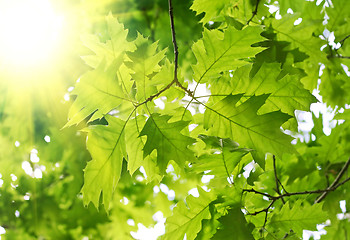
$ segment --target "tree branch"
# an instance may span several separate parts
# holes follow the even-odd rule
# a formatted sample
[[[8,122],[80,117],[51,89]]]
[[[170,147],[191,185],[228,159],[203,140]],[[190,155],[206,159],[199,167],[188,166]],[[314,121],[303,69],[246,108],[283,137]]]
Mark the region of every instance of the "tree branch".
[[[337,55],[334,57],[346,59],[350,59],[350,56],[347,56]]]
[[[268,205],[269,206],[259,211],[257,211],[252,213],[248,213],[246,214],[254,216],[259,214],[265,212],[265,217],[264,221],[263,228],[265,228],[267,221],[268,212],[271,207],[272,207],[276,200],[272,200],[272,202]]]
[[[258,7],[260,0],[257,0],[256,3],[254,11],[253,10],[251,18],[247,21],[246,25],[250,25],[249,24],[256,15],[258,10]]]
[[[178,80],[177,74],[178,70],[178,55],[179,55],[177,43],[176,38],[175,26],[174,22],[173,9],[172,4],[172,0],[168,0],[169,9],[170,25],[171,29],[172,41],[174,49],[174,77],[172,81],[166,86],[158,92],[156,94],[152,95],[142,102],[134,106],[136,107],[136,108],[148,102],[152,101],[152,100],[160,95],[167,90],[173,85],[175,84],[183,90],[190,96],[192,97],[193,93],[181,84]]]
[[[257,194],[262,195],[269,198],[271,200],[272,200],[276,199],[276,197],[269,194],[258,191],[254,189],[244,189],[241,191],[246,192],[251,192]],[[277,199],[278,197],[279,197],[278,195]]]
[[[170,23],[171,27],[172,41],[174,49],[174,81],[177,82],[178,82],[177,78],[178,60],[178,48],[176,38],[175,27],[174,22],[173,9],[172,4],[172,0],[168,0],[169,9]]]
[[[276,163],[276,159],[274,154],[273,156],[273,164],[275,179],[276,187],[276,191],[280,196],[281,194],[279,186],[280,182],[277,175]],[[283,203],[284,205],[285,203],[285,202],[283,198],[281,198],[281,199]]]
[[[322,194],[315,200],[315,204],[320,202],[325,198],[328,193],[335,190],[342,185],[349,181],[350,181],[350,177],[340,182],[339,182],[342,176],[344,175],[350,164],[350,157],[349,160],[346,162],[334,181],[333,182],[328,188],[324,189],[308,191],[294,192],[289,193],[287,192],[283,194],[277,195],[279,196],[274,196],[267,193],[261,192],[254,189],[244,189],[241,191],[246,192],[250,192],[264,196],[269,198],[270,200],[275,201],[284,197],[299,195],[318,194]]]
[[[343,175],[344,175],[350,164],[350,157],[347,162],[346,162],[341,170],[338,174],[336,178],[333,182],[327,189],[328,191],[326,191],[319,196],[315,201],[315,203],[319,203],[320,202],[325,198],[329,191],[332,191],[334,190],[342,184],[338,184]],[[345,183],[344,181],[343,185]]]
[[[188,89],[181,84],[178,80],[177,74],[178,70],[178,55],[179,55],[177,43],[176,39],[176,35],[174,22],[173,9],[172,4],[172,0],[168,0],[169,9],[170,23],[171,27],[172,41],[174,49],[174,83],[183,90],[190,96],[192,97],[193,95],[193,93]]]
[[[342,46],[344,42],[348,37],[349,39],[350,35],[348,35],[345,37],[340,41],[339,42]]]

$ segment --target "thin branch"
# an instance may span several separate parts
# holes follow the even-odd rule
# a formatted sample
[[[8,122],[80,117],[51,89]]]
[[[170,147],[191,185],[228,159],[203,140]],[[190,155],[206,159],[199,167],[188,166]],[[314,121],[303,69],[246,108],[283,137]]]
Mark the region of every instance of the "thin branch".
[[[175,64],[174,71],[174,79],[177,83],[178,82],[177,77],[178,59],[178,48],[176,38],[175,27],[174,22],[173,9],[172,4],[172,0],[168,0],[169,9],[170,23],[171,27],[172,41],[174,49],[174,66]]]
[[[134,106],[136,107],[136,108],[151,101],[155,98],[159,96],[168,89],[175,84],[180,88],[186,92],[189,96],[193,96],[193,93],[181,84],[178,80],[177,74],[178,70],[178,53],[179,55],[178,48],[176,38],[175,27],[174,22],[173,9],[172,4],[172,0],[168,0],[169,9],[170,25],[171,27],[172,41],[174,49],[174,79],[166,86],[158,92],[156,94],[152,95],[142,102]]]
[[[338,174],[336,178],[333,182],[327,189],[328,191],[326,191],[319,196],[315,201],[315,203],[319,203],[320,202],[325,198],[329,191],[332,191],[334,190],[341,185],[345,183],[345,182],[339,185],[340,184],[338,184],[343,175],[344,175],[350,164],[350,157],[347,162],[346,162],[341,170]]]
[[[333,56],[337,58],[350,59],[350,56],[349,56],[335,55],[337,56]]]
[[[285,193],[289,193],[288,192],[282,184],[280,180],[278,178],[278,181],[280,185],[284,191]]]
[[[253,10],[251,18],[247,21],[246,25],[250,25],[249,24],[256,15],[258,10],[258,7],[260,0],[257,0],[256,3],[254,11]]]
[[[272,200],[276,199],[276,197],[269,194],[258,191],[254,189],[244,189],[241,191],[246,192],[251,192],[257,194],[262,195],[269,198],[271,200]],[[279,197],[278,195],[277,199],[278,197]]]
[[[276,159],[274,154],[273,156],[273,164],[275,179],[276,187],[276,191],[280,196],[281,194],[279,186],[280,182],[277,175],[276,163]],[[281,199],[283,203],[284,205],[285,203],[285,202],[283,198],[281,198]]]
[[[339,42],[342,46],[344,42],[344,41],[350,37],[350,35],[348,35],[345,37],[340,41]]]
[[[287,192],[283,194],[277,195],[279,196],[274,196],[267,193],[261,192],[254,189],[244,189],[241,191],[246,192],[250,192],[264,196],[268,198],[273,201],[286,197],[298,195],[320,194],[322,194],[315,200],[315,204],[320,202],[325,198],[328,193],[335,190],[347,182],[350,181],[350,177],[340,182],[339,182],[342,176],[344,175],[350,164],[350,157],[349,160],[346,162],[334,181],[333,182],[328,188],[324,189],[308,191],[294,192],[289,193]]]
[[[277,200],[282,198],[285,197],[300,195],[304,195],[326,193],[333,191],[338,187],[350,180],[350,178],[347,179],[336,185],[332,188],[323,189],[317,190],[307,191],[295,192],[287,193],[276,196],[271,195],[267,193],[261,192],[254,189],[243,189],[243,192],[252,192],[256,194],[262,195],[269,198],[271,200]]]
[[[269,205],[269,206],[259,211],[258,211],[251,213],[247,213],[247,215],[257,215],[263,212],[267,212],[272,206],[276,200],[272,200],[272,201]]]
[[[344,184],[350,180],[350,176],[349,178],[347,178],[341,182],[339,183],[335,186],[334,187],[334,188],[338,188],[340,186]]]
[[[172,41],[174,49],[174,80],[173,80],[176,84],[179,87],[186,92],[189,96],[193,96],[193,93],[181,84],[178,80],[177,74],[178,70],[178,55],[179,55],[177,43],[176,39],[176,35],[174,22],[173,9],[172,4],[172,0],[168,0],[169,9],[170,23],[171,27]]]
[[[134,106],[136,107],[136,108],[148,102],[152,101],[152,100],[160,95],[167,90],[175,83],[175,79],[166,86],[158,92],[156,94],[152,95],[142,102]]]
[[[267,221],[268,212],[271,207],[272,207],[276,200],[272,200],[272,202],[268,205],[269,206],[259,211],[254,212],[252,213],[248,213],[248,215],[257,215],[261,213],[265,212],[265,216],[264,221],[263,228],[265,228]]]

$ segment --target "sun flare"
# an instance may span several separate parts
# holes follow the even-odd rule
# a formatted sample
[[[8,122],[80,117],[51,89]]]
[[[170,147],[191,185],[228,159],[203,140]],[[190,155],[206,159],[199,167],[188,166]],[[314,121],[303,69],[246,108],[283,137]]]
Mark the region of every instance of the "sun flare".
[[[43,64],[46,62],[50,61],[52,56],[59,51],[60,36],[61,36],[63,21],[63,17],[56,14],[52,6],[48,0],[0,0],[0,61],[1,65],[20,67],[30,67]]]

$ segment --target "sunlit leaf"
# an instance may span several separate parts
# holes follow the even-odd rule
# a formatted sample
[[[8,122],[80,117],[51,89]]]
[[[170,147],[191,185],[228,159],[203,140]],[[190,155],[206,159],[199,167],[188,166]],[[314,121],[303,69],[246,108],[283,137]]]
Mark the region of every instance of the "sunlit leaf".
[[[109,122],[108,126],[102,125],[93,125],[85,129],[88,134],[87,147],[92,157],[92,159],[85,168],[84,185],[81,191],[84,199],[84,204],[91,202],[97,207],[99,206],[99,198],[102,191],[103,203],[106,209],[108,209],[111,198],[120,177],[121,169],[124,157],[126,159],[125,134],[125,128],[126,122],[123,121],[117,118],[106,116],[107,121]]]
[[[160,172],[164,172],[170,160],[174,160],[180,167],[183,167],[186,161],[192,161],[194,157],[193,152],[187,148],[188,146],[194,143],[195,140],[191,138],[180,133],[180,131],[188,125],[188,122],[185,121],[169,122],[170,116],[157,114],[155,113],[149,117],[140,134],[140,136],[147,136],[147,140],[143,149],[145,157],[150,154],[151,154],[153,150],[157,150],[157,163],[160,168]]]
[[[264,166],[265,153],[269,152],[281,156],[286,152],[293,152],[293,146],[290,144],[291,138],[281,132],[280,126],[291,117],[290,116],[279,111],[276,111],[258,115],[257,112],[265,102],[269,95],[252,96],[248,100],[241,104],[237,103],[242,99],[242,94],[238,95],[229,95],[212,106],[208,107],[205,113],[204,120],[205,127],[210,129],[212,134],[215,134],[221,137],[228,137],[237,141],[245,147],[256,150],[252,152],[254,159],[258,162],[260,166]]]
[[[209,206],[211,202],[215,200],[215,195],[206,192],[200,188],[198,188],[199,196],[197,198],[190,195],[186,199],[186,206],[184,202],[179,202],[175,208],[172,216],[167,219],[166,224],[166,228],[167,234],[163,235],[161,239],[182,240],[186,233],[186,238],[189,240],[193,240],[201,228],[201,221],[204,219],[209,219],[210,217]]]
[[[203,39],[195,43],[192,48],[197,60],[197,64],[193,66],[194,73],[193,77],[195,81],[203,83],[206,82],[212,78],[216,77],[223,71],[227,71],[243,65],[247,64],[246,58],[252,57],[263,49],[259,47],[251,47],[252,44],[264,40],[264,38],[260,35],[261,31],[261,27],[247,27],[242,30],[237,30],[232,27],[230,27],[224,31],[224,33],[218,30],[204,30]]]

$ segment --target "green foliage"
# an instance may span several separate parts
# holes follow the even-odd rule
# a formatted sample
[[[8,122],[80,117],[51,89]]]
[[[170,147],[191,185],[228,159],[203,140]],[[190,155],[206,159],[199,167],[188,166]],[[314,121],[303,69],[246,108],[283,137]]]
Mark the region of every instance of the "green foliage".
[[[103,190],[103,202],[105,206],[108,206],[113,192],[119,180],[123,161],[123,159],[126,155],[125,138],[124,130],[127,123],[119,119],[106,116],[106,120],[109,122],[108,126],[100,125],[93,125],[84,130],[88,132],[87,139],[87,148],[92,156],[92,160],[87,165],[84,171],[85,173],[85,178],[84,185],[82,189],[85,204],[88,204],[91,200],[98,208],[100,194]]]
[[[291,1],[237,0],[214,1],[202,0],[186,1],[172,0],[172,15],[164,0],[146,1],[125,0],[94,3],[94,8],[79,16],[89,26],[80,30],[82,44],[74,42],[68,51],[71,55],[61,67],[70,71],[62,75],[59,68],[52,82],[1,81],[0,86],[0,207],[1,211],[0,224],[6,230],[5,239],[133,239],[140,226],[153,227],[157,222],[152,216],[160,211],[166,219],[165,232],[160,239],[255,239],[303,239],[303,230],[315,230],[317,224],[325,224],[327,232],[321,239],[349,238],[348,226],[350,193],[347,187],[350,161],[350,113],[349,109],[350,89],[348,72],[350,53],[349,2],[344,0],[324,1]],[[330,106],[327,111],[306,112],[321,106]],[[302,128],[307,117],[314,127]],[[69,88],[71,101],[61,99]],[[82,17],[97,12],[102,15],[86,18]],[[341,200],[345,200],[345,210],[338,207]],[[12,79],[1,72],[1,79]],[[168,22],[174,16],[174,28]],[[198,198],[188,194],[198,191]],[[74,84],[68,80],[80,78]],[[83,61],[74,59],[81,54]],[[273,7],[280,11],[272,13]],[[77,51],[74,47],[84,45]],[[51,78],[43,74],[45,80]]]
[[[198,157],[198,160],[193,163],[194,170],[200,173],[201,172],[210,171],[206,174],[213,175],[218,178],[230,178],[235,168],[240,162],[243,156],[249,153],[249,149],[238,148],[236,143],[229,139],[220,139],[216,137],[206,136],[203,135],[198,137],[207,144],[207,148],[213,151],[220,151],[213,153],[208,154],[204,154]]]
[[[253,96],[243,103],[239,105],[237,104],[243,96],[241,95],[229,95],[222,100],[216,103],[212,106],[208,106],[204,116],[204,127],[210,128],[212,134],[214,132],[221,137],[228,137],[232,139],[240,139],[240,143],[244,146],[249,148],[254,149],[253,156],[260,166],[264,167],[265,152],[276,153],[278,156],[282,156],[284,152],[293,152],[293,149],[290,143],[291,140],[289,136],[283,134],[279,128],[282,124],[290,118],[290,116],[279,111],[271,112],[261,115],[257,115],[257,112],[264,103],[268,97],[268,95]]]
[[[183,135],[179,132],[189,124],[185,121],[181,121],[173,122],[169,123],[170,116],[162,116],[156,113],[149,117],[140,134],[140,136],[147,136],[147,141],[144,146],[143,151],[145,156],[150,155],[153,150],[157,150],[157,165],[159,166],[161,173],[164,173],[168,164],[169,160],[174,160],[178,165],[178,166],[184,168],[185,160],[190,161],[193,159],[193,152],[186,147],[194,143],[194,139]]]
[[[247,240],[254,239],[253,235],[252,235],[243,213],[242,212],[239,205],[236,205],[229,209],[227,214],[218,219],[218,220],[221,224],[221,226],[213,237],[212,240],[219,239],[231,239],[235,236],[236,240]]]
[[[178,203],[174,209],[173,215],[167,219],[166,225],[166,229],[167,233],[160,239],[172,239],[179,240],[184,238],[185,234],[187,239],[192,240],[194,239],[201,228],[201,221],[204,219],[210,219],[211,215],[210,216],[209,206],[215,199],[215,195],[211,193],[206,192],[200,188],[197,188],[200,196],[197,198],[191,195],[186,198],[186,205],[182,202]]]
[[[261,31],[260,27],[251,27],[249,26],[244,29],[239,31],[231,27],[225,29],[224,33],[218,30],[204,30],[203,38],[193,45],[192,50],[197,60],[197,64],[193,66],[194,73],[193,78],[195,81],[203,83],[208,81],[208,79],[215,77],[220,73],[224,71],[232,70],[232,68],[246,64],[245,58],[252,57],[262,49],[255,46],[255,48],[251,47],[252,44],[264,40],[260,35]]]
[[[320,222],[324,222],[327,218],[326,213],[322,211],[322,205],[318,204],[319,205],[307,206],[302,206],[302,201],[300,200],[294,203],[292,208],[290,208],[290,203],[288,202],[283,206],[280,212],[273,214],[270,220],[270,226],[280,230],[281,231],[287,232],[291,230],[296,233],[300,238],[302,235],[304,229],[311,230],[316,230],[315,228],[316,224]]]

